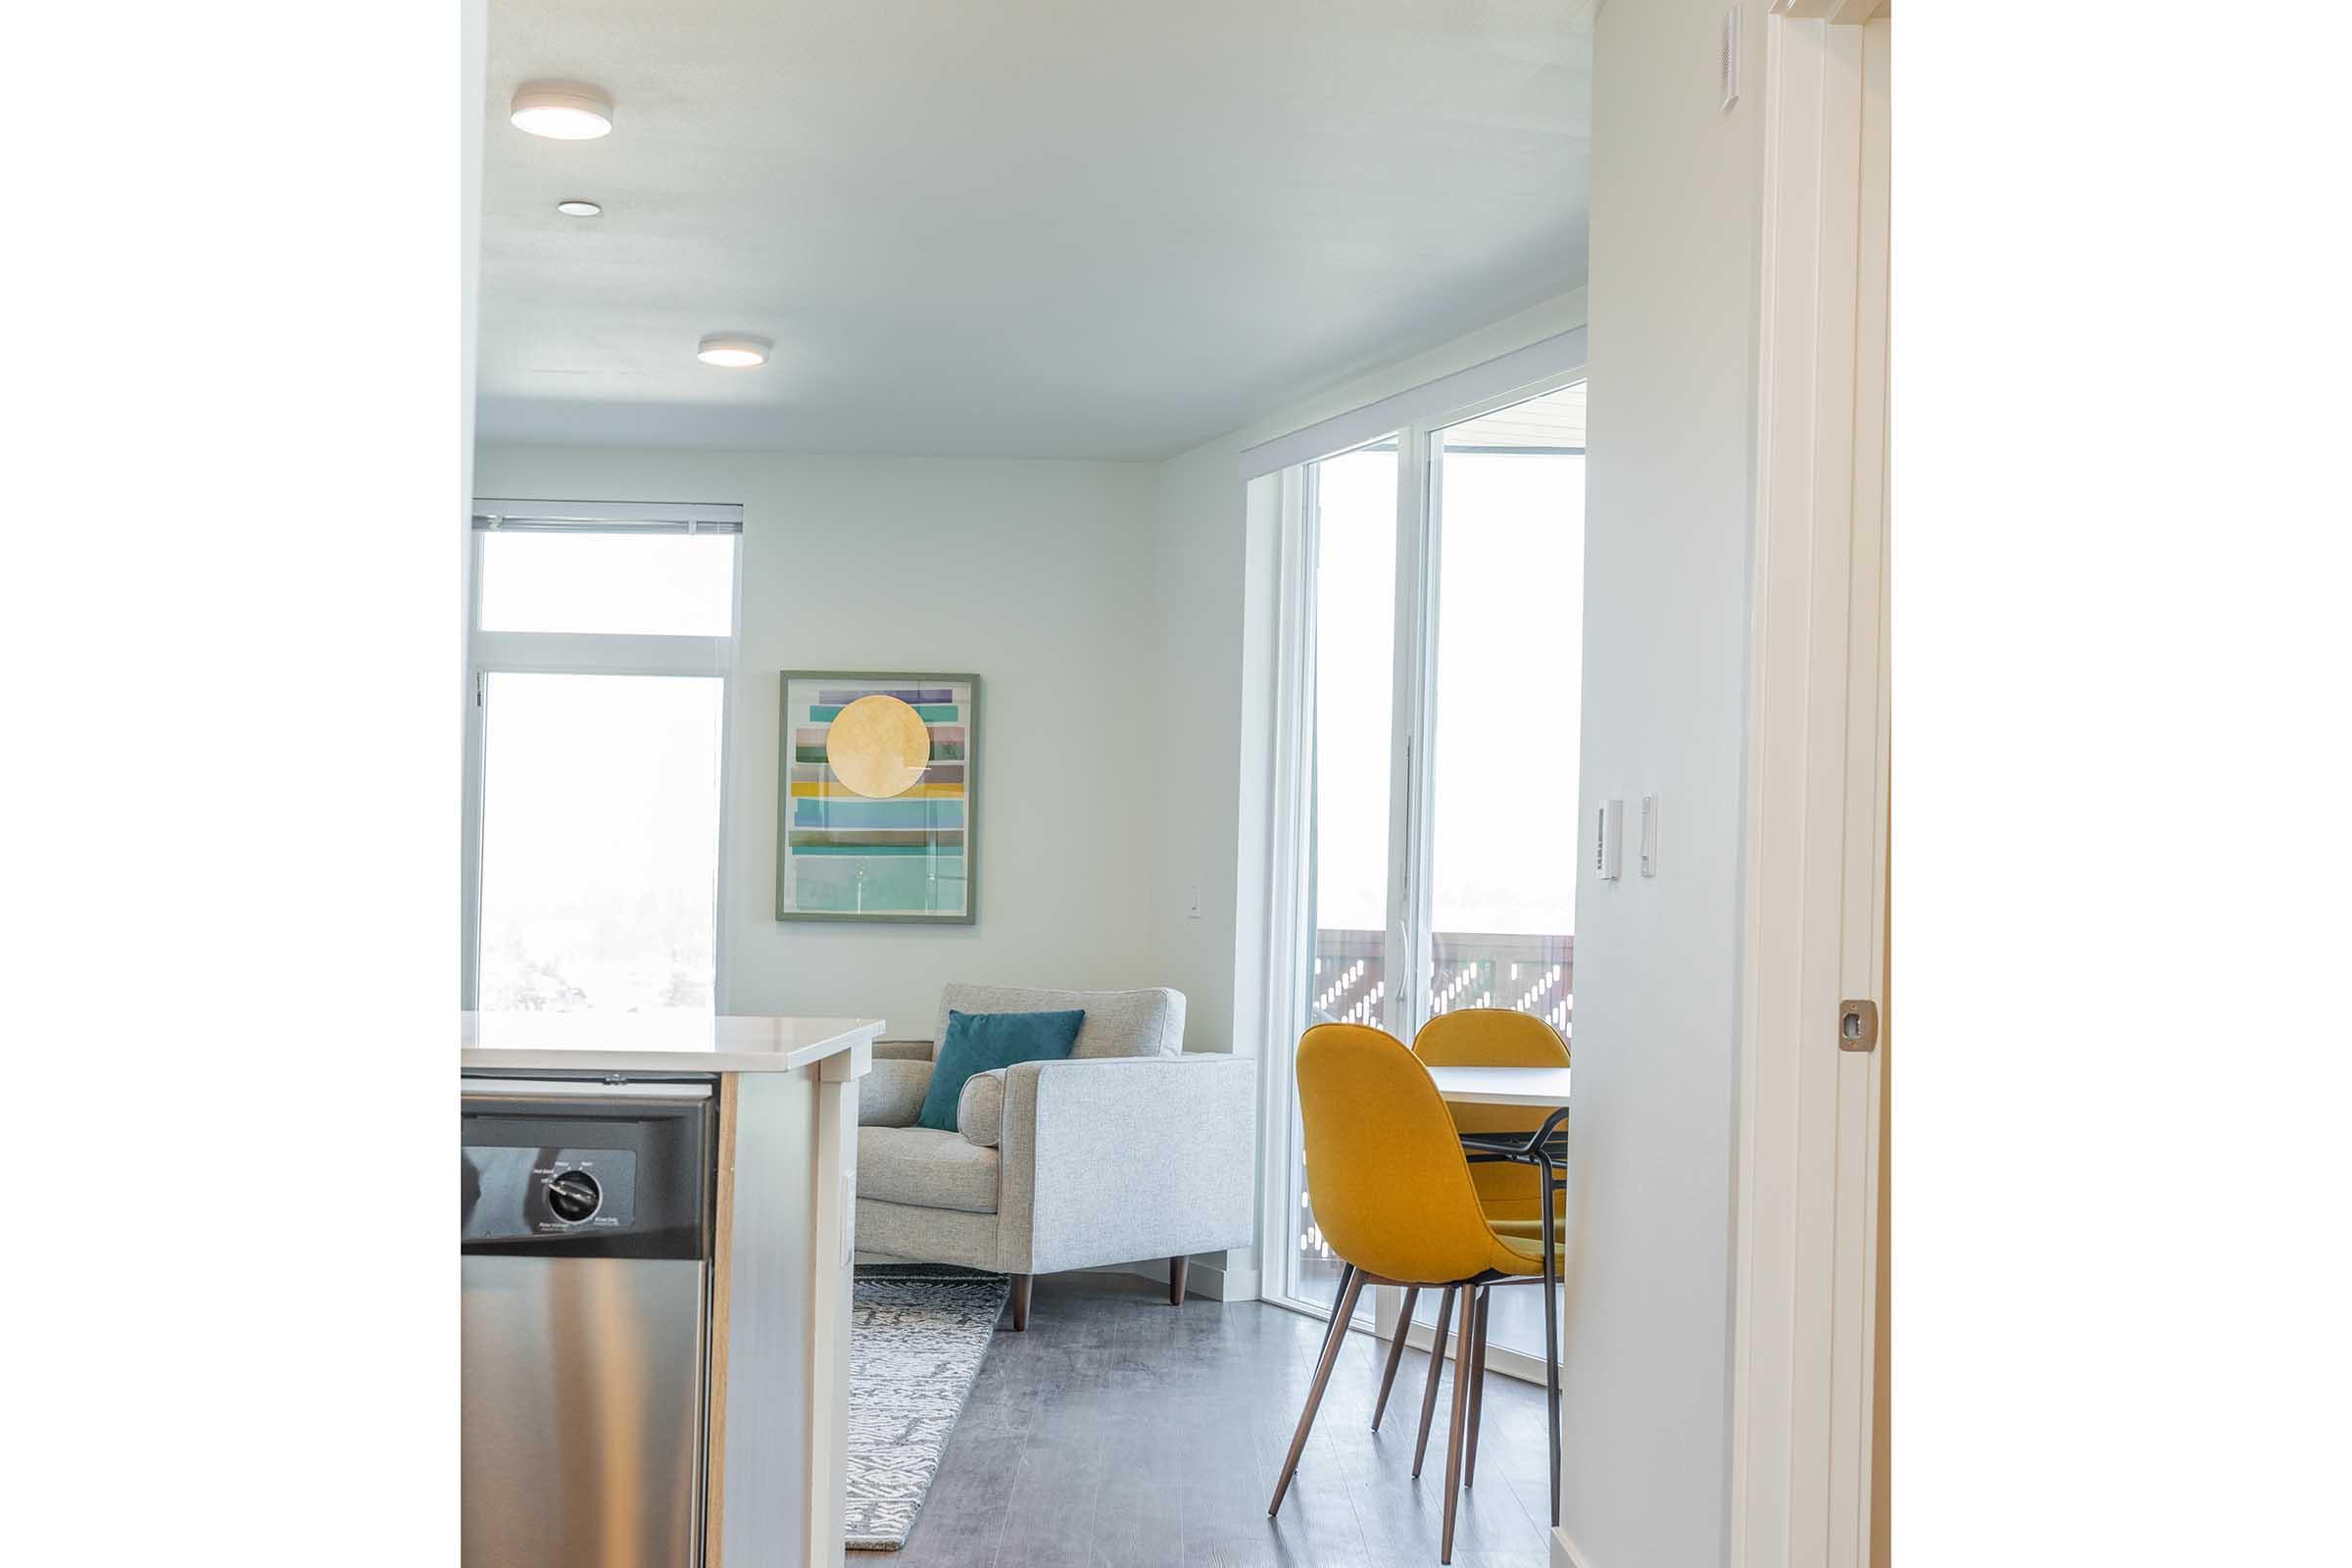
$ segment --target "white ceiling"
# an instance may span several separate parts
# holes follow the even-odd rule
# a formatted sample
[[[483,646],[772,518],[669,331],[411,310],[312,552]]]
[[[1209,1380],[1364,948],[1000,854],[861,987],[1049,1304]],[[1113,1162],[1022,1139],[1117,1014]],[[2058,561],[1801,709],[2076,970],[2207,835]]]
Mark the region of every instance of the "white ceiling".
[[[1585,274],[1590,50],[1584,4],[1519,0],[492,0],[484,192],[479,428],[484,439],[1025,456],[1163,457],[1231,430],[1335,379],[1422,349],[1582,284]],[[514,87],[538,76],[587,79],[612,93],[615,130],[600,141],[565,144],[523,135],[505,120]],[[732,328],[773,337],[771,364],[750,371],[713,370],[692,357],[701,334]],[[553,205],[574,195],[605,203],[603,218],[567,220]]]

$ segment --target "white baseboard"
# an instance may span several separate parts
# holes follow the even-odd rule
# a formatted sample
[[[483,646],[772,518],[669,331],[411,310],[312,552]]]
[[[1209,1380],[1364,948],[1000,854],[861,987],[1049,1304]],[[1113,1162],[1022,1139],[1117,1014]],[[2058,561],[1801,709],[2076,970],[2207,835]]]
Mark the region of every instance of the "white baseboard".
[[[1187,1296],[1219,1301],[1253,1300],[1259,1296],[1260,1280],[1259,1270],[1203,1261],[1196,1256],[1187,1273]],[[1151,1260],[1073,1272],[1142,1278],[1165,1285],[1168,1265],[1165,1260]]]
[[[1187,1296],[1219,1301],[1255,1300],[1260,1293],[1260,1271],[1203,1261],[1196,1257],[1187,1273]],[[1143,1278],[1164,1286],[1167,1280],[1166,1260],[1150,1261],[1068,1272]],[[855,1254],[855,1263],[892,1264],[909,1261],[893,1255],[858,1250]]]
[[[1555,1527],[1551,1533],[1550,1557],[1551,1568],[1592,1568],[1590,1562],[1579,1550],[1563,1527]]]
[[[1529,1354],[1497,1345],[1489,1347],[1488,1369],[1541,1388],[1545,1380],[1545,1365],[1541,1353]],[[1434,1331],[1432,1326],[1421,1322],[1416,1318],[1407,1328],[1407,1347],[1426,1352],[1430,1349]],[[1457,1336],[1449,1329],[1444,1354],[1447,1361],[1454,1359],[1458,1344]]]
[[[1188,1272],[1188,1294],[1221,1301],[1256,1300],[1260,1294],[1260,1275],[1257,1269],[1195,1261]]]

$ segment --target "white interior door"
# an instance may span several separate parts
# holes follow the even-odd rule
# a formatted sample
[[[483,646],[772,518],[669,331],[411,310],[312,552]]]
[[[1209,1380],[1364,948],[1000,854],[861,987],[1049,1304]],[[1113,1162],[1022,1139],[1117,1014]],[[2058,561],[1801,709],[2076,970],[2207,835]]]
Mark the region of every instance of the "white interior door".
[[[1877,1017],[1885,972],[1887,840],[1886,488],[1888,30],[1884,19],[1858,25],[1871,7],[1826,0],[1781,0],[1767,32],[1765,192],[1754,686],[1752,696],[1734,1392],[1732,1563],[1738,1568],[1860,1567],[1870,1550],[1884,1048]]]

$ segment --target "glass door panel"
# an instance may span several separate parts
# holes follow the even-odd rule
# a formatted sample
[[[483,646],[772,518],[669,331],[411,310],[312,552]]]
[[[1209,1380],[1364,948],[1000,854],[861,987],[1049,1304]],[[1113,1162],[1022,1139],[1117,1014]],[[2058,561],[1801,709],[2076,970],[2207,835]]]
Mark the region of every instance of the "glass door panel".
[[[1426,817],[1430,959],[1414,1021],[1458,1008],[1499,1007],[1532,1013],[1570,1034],[1576,872],[1584,541],[1585,386],[1578,384],[1432,433],[1430,491],[1439,558],[1430,802]],[[1543,1354],[1543,1303],[1538,1290],[1515,1288],[1493,1293],[1490,1344],[1539,1357]],[[1415,1317],[1434,1321],[1436,1300],[1426,1297]]]
[[[1389,927],[1390,804],[1398,459],[1393,440],[1308,465],[1303,492],[1314,544],[1312,588],[1313,713],[1308,737],[1313,795],[1309,853],[1312,943],[1306,1014],[1298,1027],[1334,1019],[1388,1027],[1393,1005],[1385,952]],[[1289,1212],[1293,1215],[1285,1289],[1289,1298],[1329,1309],[1335,1300],[1342,1267],[1316,1228],[1301,1159],[1294,1095]],[[1358,1319],[1370,1321],[1373,1296],[1367,1291],[1359,1303]]]
[[[1584,540],[1584,386],[1578,385],[1437,433],[1433,446],[1441,558],[1430,834],[1432,961],[1428,1013],[1484,1005],[1532,1012],[1569,1033],[1576,874]]]

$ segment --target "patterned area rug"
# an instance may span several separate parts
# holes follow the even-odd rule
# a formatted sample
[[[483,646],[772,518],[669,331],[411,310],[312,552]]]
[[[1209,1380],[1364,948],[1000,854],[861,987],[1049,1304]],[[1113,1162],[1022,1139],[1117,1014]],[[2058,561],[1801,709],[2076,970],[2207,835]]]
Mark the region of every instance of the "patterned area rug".
[[[845,1544],[849,1549],[890,1551],[903,1547],[940,1464],[950,1435],[980,1369],[1010,1288],[1006,1277],[940,1266],[860,1264],[854,1279]]]

